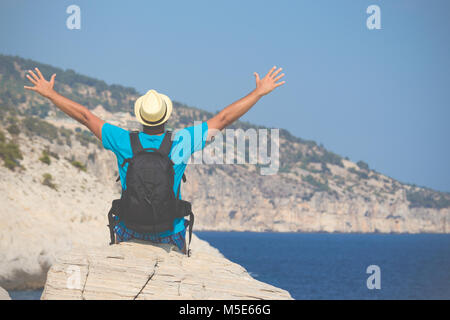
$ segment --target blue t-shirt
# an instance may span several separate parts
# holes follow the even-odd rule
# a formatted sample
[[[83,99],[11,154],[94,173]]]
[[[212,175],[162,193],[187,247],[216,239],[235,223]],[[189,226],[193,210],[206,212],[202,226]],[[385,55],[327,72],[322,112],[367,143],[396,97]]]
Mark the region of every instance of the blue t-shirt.
[[[175,132],[172,137],[173,143],[169,156],[174,163],[174,194],[176,195],[179,186],[188,161],[193,153],[204,148],[206,142],[208,127],[206,121],[199,125],[188,127]],[[123,168],[121,165],[125,159],[133,157],[130,140],[129,131],[113,125],[106,123],[102,127],[102,142],[105,149],[110,150],[116,155],[120,179],[122,186],[122,190],[126,190],[126,174],[128,167],[127,163]],[[143,148],[159,148],[165,134],[159,135],[149,135],[141,131],[139,137]],[[161,237],[166,237],[184,230],[184,218],[176,218],[174,221],[174,229],[157,234]],[[181,198],[181,190],[180,192],[180,200]]]

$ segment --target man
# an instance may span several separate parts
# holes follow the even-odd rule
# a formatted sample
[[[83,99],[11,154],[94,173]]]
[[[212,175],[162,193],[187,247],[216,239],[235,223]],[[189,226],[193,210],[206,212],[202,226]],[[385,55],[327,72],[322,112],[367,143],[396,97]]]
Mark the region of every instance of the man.
[[[280,81],[284,74],[280,74],[282,69],[275,66],[260,80],[259,74],[255,72],[256,88],[246,96],[226,107],[216,115],[200,125],[182,129],[175,134],[169,156],[172,160],[176,157],[173,167],[175,173],[173,190],[176,196],[185,170],[187,161],[193,153],[204,148],[206,140],[210,139],[215,133],[223,129],[234,122],[247,112],[260,98],[269,93],[277,87],[283,85],[286,81]],[[123,166],[125,159],[131,158],[133,154],[128,131],[105,122],[91,112],[85,107],[61,95],[53,89],[56,75],[52,75],[49,82],[44,78],[39,69],[35,67],[35,72],[29,69],[27,77],[34,86],[24,86],[25,89],[32,90],[47,98],[62,111],[88,128],[103,144],[105,148],[114,152],[117,158],[120,178],[122,185],[122,190],[126,190],[126,176],[128,166]],[[143,132],[139,133],[139,141],[143,148],[159,148],[165,135],[165,125],[172,112],[172,102],[168,97],[151,89],[148,93],[136,100],[135,107],[135,114],[138,120],[143,126]],[[130,229],[121,221],[114,228],[117,243],[135,238],[160,243],[169,243],[177,246],[182,252],[186,252],[185,235],[187,223],[184,218],[174,218],[173,229],[157,233],[140,233]],[[189,137],[187,142],[183,137]],[[182,153],[186,150],[190,151]]]

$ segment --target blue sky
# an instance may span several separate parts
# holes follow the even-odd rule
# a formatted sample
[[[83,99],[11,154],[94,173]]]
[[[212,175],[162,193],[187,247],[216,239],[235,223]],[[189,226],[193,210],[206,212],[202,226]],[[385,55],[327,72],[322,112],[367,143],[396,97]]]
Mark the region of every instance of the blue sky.
[[[243,119],[259,124],[287,129],[297,136],[323,143],[325,147],[354,161],[365,160],[373,169],[405,182],[414,183],[450,192],[450,151],[448,141],[450,134],[450,40],[450,0],[417,0],[239,1],[100,1],[3,0],[0,4],[0,53],[17,55],[66,68],[113,83],[134,87],[141,92],[154,88],[175,100],[210,111],[216,111],[251,91],[254,86],[253,71],[263,74],[274,65],[284,67],[287,84],[259,102]],[[366,8],[375,3],[381,8],[381,30],[368,30],[366,26]],[[81,7],[81,30],[66,29],[67,8],[71,3]]]

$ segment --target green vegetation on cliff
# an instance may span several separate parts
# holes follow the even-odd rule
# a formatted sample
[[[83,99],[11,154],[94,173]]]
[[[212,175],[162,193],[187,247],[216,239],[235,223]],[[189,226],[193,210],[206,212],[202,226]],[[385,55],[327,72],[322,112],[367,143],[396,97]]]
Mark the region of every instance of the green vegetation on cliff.
[[[308,176],[302,176],[302,180],[308,183],[314,187],[315,187],[317,191],[326,191],[326,192],[330,191],[330,189],[328,185],[328,181],[326,179],[325,183],[323,183],[319,181],[312,176],[310,175],[306,175]]]
[[[36,117],[26,116],[22,122],[23,127],[27,130],[27,135],[31,137],[35,135],[39,136],[51,142],[58,138],[58,128],[50,123],[41,119]]]
[[[421,207],[439,209],[450,207],[450,199],[442,194],[440,194],[428,189],[422,189],[415,191],[406,191],[407,199],[410,203],[410,208],[416,208]]]
[[[53,178],[51,174],[49,173],[44,173],[42,177],[43,177],[42,184],[46,186],[47,186],[52,189],[57,190],[57,186],[56,185],[53,181]]]
[[[73,159],[69,161],[71,162],[70,163],[76,168],[77,168],[82,171],[86,172],[87,170],[86,165],[82,164],[80,161]]]
[[[24,78],[21,72],[38,67],[43,74],[48,77],[53,73],[57,74],[55,89],[70,98],[90,108],[94,108],[101,103],[106,110],[113,112],[123,111],[123,107],[130,107],[131,103],[128,99],[129,96],[137,96],[138,94],[135,89],[125,87],[118,85],[108,85],[103,81],[79,74],[70,69],[65,70],[31,60],[15,56],[0,55],[0,71],[2,83],[0,87],[0,96],[3,104],[9,108],[15,108],[19,104],[27,101],[32,93],[24,91],[23,86],[28,84],[28,80]],[[34,105],[26,111],[28,114],[43,117],[47,114],[50,106],[49,102],[45,101],[45,103]],[[85,92],[86,87],[90,87],[95,88],[95,94],[90,95]],[[110,92],[112,99],[107,99]]]
[[[23,158],[23,156],[18,145],[12,141],[7,141],[4,132],[0,131],[0,157],[3,161],[3,165],[9,169],[14,170],[15,168],[20,166],[20,162]]]
[[[38,159],[45,164],[49,165],[51,164],[51,160],[49,154],[47,150],[43,150],[42,153],[41,157]]]

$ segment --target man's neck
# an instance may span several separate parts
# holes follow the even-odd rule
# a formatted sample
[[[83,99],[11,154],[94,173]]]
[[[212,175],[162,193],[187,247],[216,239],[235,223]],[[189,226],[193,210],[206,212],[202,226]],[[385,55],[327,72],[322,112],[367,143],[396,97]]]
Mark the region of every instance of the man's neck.
[[[155,126],[156,127],[144,126],[143,128],[143,132],[150,135],[160,135],[164,134],[165,131],[164,124],[163,125]]]

